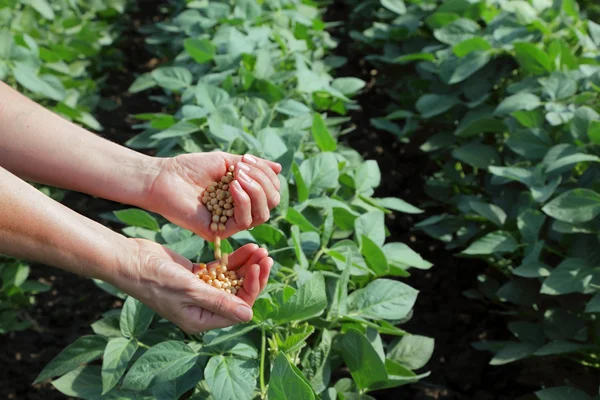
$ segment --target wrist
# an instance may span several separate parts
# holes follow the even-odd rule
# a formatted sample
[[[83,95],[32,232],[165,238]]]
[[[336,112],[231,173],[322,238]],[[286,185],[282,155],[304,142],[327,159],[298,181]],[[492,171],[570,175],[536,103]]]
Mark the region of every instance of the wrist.
[[[163,165],[166,159],[164,158],[152,157],[138,153],[141,157],[136,161],[135,172],[132,176],[131,183],[136,189],[132,197],[131,201],[126,203],[145,209],[149,211],[154,211],[152,201],[152,194],[154,185],[163,167]]]

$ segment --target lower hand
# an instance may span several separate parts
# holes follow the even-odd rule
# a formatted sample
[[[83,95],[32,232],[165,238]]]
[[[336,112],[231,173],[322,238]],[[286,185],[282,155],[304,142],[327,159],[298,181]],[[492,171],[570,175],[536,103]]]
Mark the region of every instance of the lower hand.
[[[222,328],[249,321],[253,318],[251,308],[260,292],[265,288],[273,262],[265,249],[260,248],[255,244],[247,244],[230,254],[228,268],[237,272],[238,276],[244,277],[243,287],[236,296],[217,289],[207,284],[195,275],[199,267],[180,255],[163,246],[153,242],[141,239],[129,239],[130,254],[121,265],[112,284],[144,303],[161,316],[169,320],[188,333],[197,333],[208,330]]]

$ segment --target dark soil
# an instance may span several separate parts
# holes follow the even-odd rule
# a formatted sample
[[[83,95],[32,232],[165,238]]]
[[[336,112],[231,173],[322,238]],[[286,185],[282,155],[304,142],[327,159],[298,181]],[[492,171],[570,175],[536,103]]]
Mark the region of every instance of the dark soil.
[[[566,377],[583,387],[591,386],[591,378],[575,365],[558,367],[559,363],[530,361],[498,367],[488,365],[490,354],[472,349],[470,343],[482,339],[502,340],[509,338],[505,320],[482,304],[464,297],[461,292],[474,287],[477,275],[484,272],[486,266],[474,261],[455,258],[436,241],[411,230],[414,223],[426,217],[422,215],[393,214],[386,222],[392,234],[390,241],[402,241],[435,265],[430,271],[411,270],[412,276],[404,281],[420,291],[412,319],[401,327],[409,332],[436,338],[435,353],[425,369],[431,371],[431,375],[417,384],[373,394],[377,399],[452,400],[509,400],[525,398],[543,385],[561,384]],[[92,282],[47,266],[35,265],[32,269],[32,278],[52,283],[53,289],[37,296],[37,305],[30,310],[30,315],[36,322],[34,329],[0,336],[0,399],[52,400],[66,398],[47,383],[31,385],[45,365],[63,349],[81,335],[90,333],[89,325],[108,309],[121,306],[120,302],[97,287]],[[349,58],[349,63],[338,75],[359,77],[371,83],[358,100],[364,109],[351,114],[356,129],[345,137],[346,144],[358,150],[366,159],[376,159],[385,171],[377,196],[396,196],[418,206],[428,199],[422,190],[423,177],[436,169],[418,147],[425,138],[418,138],[410,144],[401,144],[390,134],[373,130],[368,121],[385,107],[386,98],[376,91],[370,66],[363,62],[361,55],[353,54],[349,39],[344,36],[337,52]],[[156,104],[147,99],[148,94],[130,95],[125,92],[137,74],[150,70],[158,62],[145,51],[143,39],[135,29],[157,16],[157,5],[152,0],[138,0],[139,9],[131,11],[117,46],[124,55],[124,69],[109,75],[103,93],[119,106],[113,110],[100,111],[99,120],[106,129],[100,134],[113,142],[123,143],[132,136],[130,115],[141,112],[158,111]],[[77,193],[68,193],[63,204],[90,218],[98,219],[98,214],[119,208],[118,204]],[[331,6],[329,18],[341,21],[346,11],[342,5]],[[345,32],[335,32],[338,37]]]

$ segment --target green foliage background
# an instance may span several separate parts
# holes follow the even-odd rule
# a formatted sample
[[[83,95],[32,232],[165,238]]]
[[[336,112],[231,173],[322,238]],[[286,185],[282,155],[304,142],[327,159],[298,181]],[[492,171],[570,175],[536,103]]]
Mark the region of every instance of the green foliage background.
[[[371,391],[409,384],[429,375],[425,367],[433,351],[433,339],[411,334],[397,327],[411,317],[418,291],[402,282],[413,268],[428,269],[433,265],[402,242],[388,242],[384,215],[393,212],[419,214],[429,207],[445,212],[428,217],[415,226],[465,261],[477,257],[495,272],[477,277],[478,286],[464,295],[505,309],[514,340],[472,344],[493,354],[490,364],[501,365],[529,357],[561,357],[598,371],[600,294],[599,233],[600,55],[600,7],[592,1],[554,0],[511,1],[499,0],[345,0],[353,11],[343,24],[323,22],[324,7],[308,0],[170,1],[168,19],[142,28],[148,47],[157,58],[170,60],[132,82],[130,92],[149,92],[165,112],[136,114],[138,134],[126,145],[162,156],[213,150],[253,154],[281,162],[282,201],[270,222],[222,241],[225,252],[252,241],[268,248],[276,263],[269,284],[254,307],[255,317],[249,324],[188,336],[134,299],[97,280],[99,286],[125,301],[122,309],[111,310],[91,326],[93,332],[76,340],[43,369],[36,381],[49,380],[63,394],[80,398],[191,399],[369,399]],[[29,1],[0,1],[0,77],[71,120],[100,129],[91,112],[99,100],[89,63],[112,39],[109,20],[125,8],[124,2]],[[378,70],[377,81],[389,106],[369,122],[377,129],[395,134],[399,141],[417,140],[439,171],[426,178],[425,187],[430,203],[411,205],[399,198],[378,198],[373,195],[381,182],[380,166],[341,144],[349,112],[360,107],[354,99],[366,83],[355,77],[338,77],[336,71],[348,61],[330,53],[337,45],[328,28],[347,29],[354,49]],[[209,261],[213,245],[157,216],[129,208],[103,217],[124,224],[123,233],[161,243],[195,261]],[[18,306],[32,301],[27,293],[46,289],[27,282],[27,265],[14,261],[0,263],[3,284],[0,294],[0,326],[27,327],[14,318]],[[580,389],[565,386],[539,390],[539,399],[592,399]],[[341,368],[347,368],[347,378],[333,379]]]

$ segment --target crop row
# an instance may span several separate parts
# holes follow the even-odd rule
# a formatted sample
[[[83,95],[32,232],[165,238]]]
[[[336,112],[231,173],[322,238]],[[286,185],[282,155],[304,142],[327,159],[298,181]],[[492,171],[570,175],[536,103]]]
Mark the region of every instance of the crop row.
[[[281,201],[269,222],[221,241],[221,249],[225,254],[251,241],[267,248],[275,263],[267,288],[254,305],[254,319],[249,323],[196,335],[183,334],[175,325],[154,315],[145,305],[102,282],[96,284],[125,299],[123,308],[110,311],[92,325],[93,334],[81,337],[59,354],[41,373],[37,381],[60,377],[51,383],[64,394],[80,398],[249,399],[258,397],[274,399],[370,399],[368,392],[412,383],[428,374],[419,371],[433,354],[433,339],[409,334],[396,326],[410,318],[418,291],[396,279],[408,277],[410,268],[429,269],[432,265],[403,243],[386,241],[385,215],[393,212],[422,213],[419,209],[397,198],[378,198],[373,195],[382,178],[377,162],[363,160],[357,152],[340,144],[346,111],[357,106],[352,98],[366,83],[354,77],[334,78],[335,72],[346,60],[327,53],[337,45],[322,18],[323,9],[289,0],[249,1],[175,1],[171,17],[144,29],[149,47],[159,58],[171,60],[132,82],[131,92],[150,91],[164,112],[135,115],[140,133],[126,145],[166,157],[192,152],[220,150],[240,154],[249,153],[279,162],[284,167],[281,176]],[[213,244],[150,213],[126,208],[106,217],[126,224],[125,235],[157,241],[196,262],[211,261]],[[101,367],[92,361],[102,358]]]
[[[564,363],[579,363],[588,367],[589,374],[597,374],[600,367],[599,326],[600,305],[599,232],[600,197],[598,181],[600,170],[600,26],[588,18],[575,1],[463,1],[411,2],[391,1],[347,2],[354,6],[350,35],[357,41],[357,47],[381,73],[379,84],[391,103],[385,114],[372,120],[372,124],[405,140],[416,140],[439,168],[434,175],[426,177],[425,187],[432,209],[445,210],[418,223],[415,228],[440,241],[466,264],[474,257],[489,265],[492,272],[477,276],[477,288],[464,294],[505,310],[513,340],[477,342],[474,346],[494,353],[490,363],[497,366],[529,357],[564,357]],[[591,399],[581,390],[558,386],[536,393],[540,399],[570,398]],[[421,138],[424,131],[436,134]],[[590,11],[598,10],[590,4]]]

